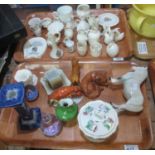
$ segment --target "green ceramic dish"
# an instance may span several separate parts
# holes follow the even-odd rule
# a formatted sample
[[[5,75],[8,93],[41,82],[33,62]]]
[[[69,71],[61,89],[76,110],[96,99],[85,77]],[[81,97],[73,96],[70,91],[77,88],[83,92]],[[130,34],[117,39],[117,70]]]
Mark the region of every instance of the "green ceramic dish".
[[[73,103],[73,102],[72,100],[68,98],[68,99],[59,100],[61,101],[59,103],[55,110],[57,118],[62,121],[66,121],[64,122],[70,121],[76,117],[78,112],[78,105]]]

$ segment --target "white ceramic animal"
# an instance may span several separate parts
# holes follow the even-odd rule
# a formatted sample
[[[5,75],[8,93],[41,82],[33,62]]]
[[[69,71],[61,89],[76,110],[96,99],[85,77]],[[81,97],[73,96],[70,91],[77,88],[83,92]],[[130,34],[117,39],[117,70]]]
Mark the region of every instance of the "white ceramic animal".
[[[114,41],[117,41],[115,42],[122,40],[123,39],[125,35],[124,32],[120,32],[119,29],[121,28],[115,28],[114,30],[113,28],[114,37]]]
[[[133,67],[133,71],[129,72],[118,78],[112,78],[111,81],[114,84],[123,84],[124,88],[123,92],[126,99],[127,99],[126,103],[118,105],[114,104],[113,105],[116,109],[118,112],[126,110],[126,111],[135,112],[139,112],[143,110],[143,106],[144,98],[141,91],[140,86],[145,79],[147,78],[148,74],[147,67]]]

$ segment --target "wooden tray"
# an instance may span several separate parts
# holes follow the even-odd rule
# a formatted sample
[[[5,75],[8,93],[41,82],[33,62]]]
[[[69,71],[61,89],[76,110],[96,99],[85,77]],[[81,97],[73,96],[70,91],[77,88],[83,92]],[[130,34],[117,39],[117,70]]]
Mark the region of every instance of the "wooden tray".
[[[149,105],[145,85],[144,83],[141,88],[144,96],[144,108],[143,112],[136,114],[131,114],[125,113],[119,116],[119,122],[120,122],[118,130],[114,137],[110,141],[103,143],[93,143],[86,140],[83,135],[80,131],[77,124],[76,120],[65,124],[62,131],[58,136],[54,137],[47,137],[43,135],[40,129],[30,132],[23,132],[18,129],[17,124],[17,113],[13,108],[3,109],[0,115],[0,139],[8,144],[19,145],[30,147],[42,148],[65,149],[124,149],[124,144],[129,144],[138,145],[139,149],[148,149],[151,147],[153,139],[151,124],[149,109]],[[81,78],[90,71],[98,69],[108,69],[112,76],[119,76],[129,71],[134,64],[128,62],[114,63],[98,61],[99,62],[92,61],[90,62],[80,61],[80,72]],[[33,73],[37,75],[39,78],[43,75],[44,71],[52,67],[53,66],[57,66],[63,69],[67,76],[71,79],[71,66],[72,66],[70,61],[63,61],[59,62],[46,62],[24,63],[19,65],[14,72],[19,69],[26,68],[31,69]],[[110,102],[120,103],[124,101],[123,93],[122,92],[122,88],[119,87],[114,89],[106,88],[101,94],[98,99],[101,99],[105,101]],[[43,112],[47,112],[54,113],[54,108],[48,106],[47,101],[47,94],[42,86],[39,81],[37,87],[39,90],[40,95],[38,99],[34,102],[28,104],[29,106],[34,107],[39,106]],[[79,104],[79,108],[87,102],[89,101],[85,96]]]
[[[155,100],[155,60],[154,60],[150,61],[150,63],[148,65],[149,73],[151,85],[153,94],[154,102]]]
[[[125,37],[122,41],[118,42],[118,43],[120,50],[118,57],[126,58],[127,57],[131,57],[133,51],[132,48],[132,44],[130,36],[130,34],[127,22],[126,16],[124,11],[120,9],[101,9],[97,10],[92,10],[92,13],[96,15],[97,16],[103,13],[110,12],[115,14],[119,17],[120,21],[118,25],[115,27],[119,27],[121,31],[121,32],[125,32]],[[34,37],[33,36],[33,34],[29,29],[27,24],[29,19],[35,16],[36,17],[40,17],[41,19],[45,17],[48,17],[53,18],[53,13],[51,12],[39,12],[31,14],[26,18],[25,24],[27,29],[28,35],[28,37],[20,41],[18,45],[14,54],[14,57],[15,61],[19,62],[34,61],[40,61],[40,59],[24,59],[23,50],[23,46],[27,39]],[[99,59],[99,58],[94,58],[89,54],[89,50],[88,48],[87,55],[83,57],[79,56],[76,49],[74,53],[69,53],[67,50],[67,48],[65,48],[62,42],[58,46],[64,50],[64,56],[59,60],[68,60],[72,58],[73,57],[79,58],[80,60],[83,59]],[[41,59],[43,61],[48,61],[55,60],[50,57],[50,53],[51,49],[49,46]],[[100,59],[105,59],[111,60],[111,58],[106,55],[106,46],[103,42],[103,38],[100,40],[103,46],[102,51],[102,56],[101,54]],[[46,38],[46,36],[47,30],[43,30],[42,37]],[[74,40],[76,44],[76,34],[74,34]],[[62,35],[63,37],[63,34]]]
[[[130,32],[131,32],[133,48],[134,53],[133,53],[135,57],[139,58],[140,59],[146,60],[150,59],[154,59],[155,57],[155,51],[154,53],[155,45],[155,39],[147,38],[139,35],[131,29]]]

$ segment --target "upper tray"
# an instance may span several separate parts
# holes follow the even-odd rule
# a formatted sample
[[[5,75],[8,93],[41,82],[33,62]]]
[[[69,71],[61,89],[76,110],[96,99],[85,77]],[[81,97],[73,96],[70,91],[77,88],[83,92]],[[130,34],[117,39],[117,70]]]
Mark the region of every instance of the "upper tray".
[[[119,53],[117,57],[126,58],[130,57],[131,56],[133,51],[132,48],[132,44],[130,36],[129,28],[127,22],[126,16],[124,11],[120,9],[101,9],[97,10],[91,10],[92,13],[97,16],[103,13],[107,13],[108,12],[116,14],[119,18],[120,20],[119,24],[114,27],[120,27],[120,31],[125,33],[125,38],[121,41],[118,42],[119,47],[120,49]],[[50,53],[51,49],[49,46],[41,59],[24,59],[23,50],[23,46],[26,41],[28,39],[33,37],[33,33],[29,29],[27,24],[29,19],[33,17],[40,17],[41,19],[45,17],[48,17],[53,18],[53,13],[51,12],[38,12],[36,13],[31,14],[26,18],[25,25],[28,33],[28,37],[24,39],[21,40],[17,46],[14,56],[15,61],[19,62],[34,61],[40,61],[40,60],[44,61],[48,61],[55,60],[50,57]],[[103,38],[100,40],[103,46],[102,50],[102,54],[99,58],[95,58],[90,55],[89,53],[89,49],[88,47],[87,55],[83,57],[78,55],[76,48],[74,53],[69,53],[62,43],[58,44],[60,45],[58,46],[64,50],[64,54],[62,58],[59,60],[68,60],[74,57],[79,58],[80,60],[84,59],[88,59],[88,60],[93,58],[94,60],[101,59],[111,60],[111,58],[106,55],[106,46],[103,42]],[[47,30],[43,30],[42,35],[42,37],[46,38],[45,35],[47,32]],[[76,43],[76,34],[74,34],[74,40]]]
[[[23,132],[18,129],[17,124],[17,114],[15,110],[10,108],[6,109],[3,109],[0,115],[0,138],[5,142],[11,144],[24,145],[22,146],[41,148],[66,149],[124,149],[124,145],[129,144],[138,145],[139,149],[147,149],[151,147],[153,139],[151,124],[149,109],[149,105],[146,92],[145,83],[143,83],[141,87],[144,98],[144,110],[140,113],[136,114],[132,114],[124,113],[119,116],[119,125],[118,130],[114,137],[110,141],[101,143],[93,143],[86,140],[80,130],[76,121],[71,122],[64,124],[63,130],[58,136],[49,138],[43,135],[40,129],[30,132]],[[98,69],[108,69],[110,74],[113,76],[119,76],[131,70],[131,68],[134,64],[128,62],[124,62],[118,63],[112,62],[90,61],[80,61],[80,79],[90,71]],[[65,73],[71,80],[72,66],[70,61],[55,62],[25,63],[18,65],[16,69],[13,74],[18,70],[24,68],[31,69],[33,73],[37,75],[40,78],[46,70],[50,69],[53,65],[59,67],[64,70]],[[125,101],[123,95],[122,90],[122,86],[114,89],[106,88],[102,92],[98,99],[110,102],[120,103]],[[54,114],[54,108],[49,106],[47,103],[47,95],[42,85],[38,81],[37,87],[39,90],[39,98],[35,101],[27,104],[32,107],[40,107],[42,112],[49,112]],[[86,102],[90,101],[88,98],[84,97],[79,104],[79,110]]]

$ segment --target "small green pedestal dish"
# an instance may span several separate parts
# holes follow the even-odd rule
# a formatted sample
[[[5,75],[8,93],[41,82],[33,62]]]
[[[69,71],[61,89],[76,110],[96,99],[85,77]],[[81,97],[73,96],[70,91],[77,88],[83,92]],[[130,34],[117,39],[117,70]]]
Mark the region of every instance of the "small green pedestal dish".
[[[78,110],[78,105],[74,103],[73,103],[72,99],[68,98],[60,100],[58,105],[55,110],[57,118],[62,121],[67,122],[72,120],[77,116]]]

